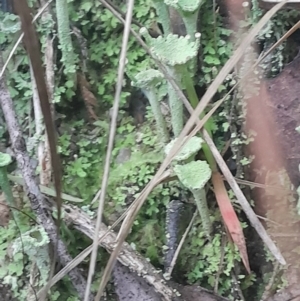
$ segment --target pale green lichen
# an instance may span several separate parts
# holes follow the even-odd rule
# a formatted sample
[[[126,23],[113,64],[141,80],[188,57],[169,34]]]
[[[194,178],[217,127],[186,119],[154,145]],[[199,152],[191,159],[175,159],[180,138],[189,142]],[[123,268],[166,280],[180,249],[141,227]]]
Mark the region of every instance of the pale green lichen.
[[[3,34],[12,34],[18,32],[21,28],[21,24],[19,21],[19,17],[16,15],[9,14],[5,14],[3,17],[3,18],[0,23],[0,32]]]
[[[21,239],[20,237],[15,240],[12,245],[12,248],[14,256],[18,253],[24,253],[28,256],[31,261],[36,263],[40,273],[40,284],[44,285],[47,281],[49,275],[48,274],[50,266],[50,259],[48,251],[48,248],[50,240],[48,236],[43,227],[39,226],[35,226],[30,230],[25,233],[23,233]]]
[[[169,11],[167,6],[163,0],[153,0],[154,5],[157,13],[158,17],[159,20],[162,25],[164,34],[166,35],[170,33],[171,33],[171,27],[169,15]]]
[[[200,215],[205,233],[209,237],[212,230],[209,211],[206,198],[205,186],[211,177],[212,172],[207,162],[198,160],[200,161],[193,161],[184,165],[177,165],[174,167],[174,171],[178,177],[181,183],[192,192]]]
[[[179,9],[186,12],[193,12],[200,8],[200,7],[203,2],[203,0],[196,0],[192,1],[188,0],[164,0],[164,3],[167,5],[174,7],[174,8],[179,10]]]
[[[202,138],[194,136],[184,145],[180,151],[174,158],[175,161],[179,161],[180,162],[188,160],[190,158],[196,154],[201,148],[203,142],[204,142]],[[174,145],[175,144],[178,142],[178,138],[174,138],[165,148],[165,154],[169,154],[170,151]],[[185,137],[184,140],[186,139]]]
[[[183,118],[183,104],[176,91],[172,85],[168,82],[167,86],[168,90],[169,103],[171,114],[171,121],[173,132],[175,137],[179,136],[183,128],[184,123]],[[167,67],[168,72],[171,77],[174,78],[179,87],[182,88],[181,85],[181,75],[175,67]]]
[[[165,4],[171,6],[177,10],[182,18],[186,28],[188,35],[189,35],[193,38],[197,30],[197,24],[199,11],[201,6],[204,1],[202,0],[197,0],[193,1],[187,0],[164,0]]]
[[[43,227],[39,226],[36,226],[31,229],[25,233],[22,234],[22,238],[17,238],[14,242],[13,246],[14,252],[23,251],[31,258],[36,255],[37,249],[36,251],[33,247],[39,248],[43,246],[48,245],[50,241],[48,236]],[[24,247],[22,244],[23,241]]]
[[[161,139],[164,144],[169,142],[169,134],[165,120],[162,114],[159,101],[163,93],[156,87],[163,82],[163,75],[159,71],[152,69],[147,69],[149,70],[142,71],[137,74],[132,82],[132,86],[139,87],[144,93],[148,99],[150,103],[157,125],[157,129],[160,135]]]
[[[9,154],[0,152],[0,167],[4,167],[6,168],[12,161],[11,156]]]
[[[151,86],[155,86],[154,87],[162,81],[163,77],[162,73],[160,71],[152,69],[148,69],[140,72],[135,76],[132,82],[132,85],[138,87],[142,89],[147,89]]]
[[[173,34],[170,34],[165,37],[161,36],[155,39],[151,38],[147,30],[141,30],[140,32],[147,38],[147,42],[149,42],[153,55],[163,63],[169,66],[175,67],[177,65],[182,65],[186,63],[197,55],[200,44],[200,33],[195,33],[195,41],[191,41],[189,36],[184,37]]]
[[[188,37],[178,37],[178,35],[170,34],[165,37],[161,36],[155,39],[151,37],[146,29],[142,28],[140,32],[146,39],[151,48],[151,51],[156,58],[161,62],[166,65],[169,74],[177,83],[180,89],[181,78],[180,75],[181,68],[197,55],[200,44],[200,33],[195,34],[197,40],[193,41]],[[177,93],[171,84],[168,82],[168,92],[171,115],[171,120],[174,136],[178,137],[183,128],[183,106],[182,102],[179,98]]]
[[[210,215],[207,203],[206,194],[206,192],[204,188],[203,189],[199,189],[191,190],[195,199],[196,205],[202,221],[203,228],[208,238],[210,235],[212,231],[212,225],[210,219]]]
[[[207,162],[198,160],[199,161],[193,161],[184,165],[175,165],[174,170],[182,184],[186,187],[191,190],[197,190],[202,189],[209,180],[211,177],[212,172]]]
[[[73,47],[70,31],[70,24],[69,19],[68,2],[65,0],[56,0],[57,27],[60,47],[62,56],[62,61],[65,66],[65,73],[71,75],[75,74],[76,69],[75,68],[76,59],[75,54]]]
[[[158,83],[157,90],[157,97],[159,101],[160,101],[165,98],[166,95],[168,94],[167,83],[164,77],[159,85]]]

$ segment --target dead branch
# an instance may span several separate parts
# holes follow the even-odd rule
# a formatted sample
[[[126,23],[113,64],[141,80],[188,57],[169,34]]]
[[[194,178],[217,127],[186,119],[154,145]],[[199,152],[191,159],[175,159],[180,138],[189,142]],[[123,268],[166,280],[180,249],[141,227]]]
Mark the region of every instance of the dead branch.
[[[0,78],[0,103],[3,111],[11,142],[13,152],[14,152],[18,165],[25,183],[25,190],[30,201],[32,210],[34,211],[39,221],[49,236],[52,244],[57,246],[57,257],[60,263],[64,266],[68,264],[72,259],[68,253],[67,249],[62,240],[57,237],[57,229],[51,215],[46,207],[44,196],[41,193],[37,183],[34,171],[30,163],[30,159],[26,149],[26,144],[20,127],[17,119],[12,100],[9,94],[3,78]],[[76,268],[69,272],[70,279],[80,297],[83,298],[86,285],[86,281],[80,272],[78,268]],[[2,58],[0,52],[0,70],[3,66]]]
[[[172,285],[163,278],[162,272],[156,269],[143,257],[139,253],[132,249],[128,243],[124,242],[118,258],[119,263],[128,268],[130,272],[133,272],[150,285],[160,294],[161,298],[160,300],[172,300],[183,301],[183,297],[178,297],[178,292],[184,294],[186,301],[229,301],[226,299],[218,296],[200,287],[195,288],[201,297],[198,299],[188,297],[187,289],[182,287],[175,287],[179,290],[174,289],[174,285]],[[94,238],[95,226],[94,222],[92,222],[89,216],[77,207],[70,205],[63,205],[64,217],[65,222],[92,239]],[[111,253],[115,248],[117,241],[117,235],[111,231],[107,234],[108,228],[105,224],[101,223],[99,234],[99,238],[104,237],[100,244],[101,246]],[[189,290],[191,293],[191,286]],[[132,278],[136,276],[131,276]],[[115,270],[114,274],[116,274]]]

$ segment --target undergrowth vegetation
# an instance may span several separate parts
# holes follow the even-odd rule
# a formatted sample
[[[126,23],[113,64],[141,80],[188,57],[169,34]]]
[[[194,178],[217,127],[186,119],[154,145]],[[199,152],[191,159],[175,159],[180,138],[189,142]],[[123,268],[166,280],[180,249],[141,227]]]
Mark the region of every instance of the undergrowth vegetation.
[[[103,7],[98,0],[79,1],[68,2],[69,21],[74,52],[71,60],[65,61],[57,37],[57,28],[55,15],[36,21],[44,52],[47,34],[52,35],[55,54],[55,85],[54,89],[55,119],[58,135],[58,149],[63,162],[63,191],[83,200],[80,207],[95,217],[97,203],[91,203],[101,184],[110,123],[110,110],[113,104],[123,27],[111,12]],[[129,43],[125,78],[105,208],[104,217],[106,224],[113,224],[139,194],[157,170],[164,157],[163,147],[157,130],[155,117],[143,93],[136,93],[137,88],[131,86],[132,79],[138,72],[155,67],[154,63],[131,35]],[[238,249],[228,240],[214,196],[209,190],[207,194],[210,223],[214,224],[210,240],[208,240],[201,218],[197,217],[180,253],[173,277],[183,284],[197,284],[230,298],[235,294],[233,281],[237,282],[246,298],[259,292],[267,283],[269,274],[263,275],[257,270],[248,275],[242,264]],[[28,291],[33,292],[27,281],[32,269],[39,269],[39,278],[34,282],[39,288],[46,283],[47,277],[44,273],[49,269],[48,236],[35,221],[25,197],[21,217],[17,227],[12,219],[5,228],[0,227],[0,278],[2,282],[10,285],[15,297],[23,301]],[[152,192],[138,215],[128,239],[132,246],[158,268],[163,268],[164,246],[166,242],[165,226],[167,204],[174,199],[185,199],[186,203],[182,214],[184,218],[179,233],[183,233],[196,208],[191,193],[177,181],[159,184]],[[202,96],[205,90],[231,55],[234,46],[230,40],[231,32],[228,28],[228,15],[219,13],[212,1],[203,1],[199,14],[199,30],[201,34],[197,68],[194,79],[198,97]],[[36,143],[43,137],[36,137],[33,120],[32,87],[28,60],[23,47],[18,47],[13,59],[9,64],[6,80],[25,136],[34,159]],[[220,151],[224,148],[232,128],[228,121],[234,96],[232,94],[209,122],[211,132]],[[283,12],[275,18],[258,38],[264,52],[279,38],[299,15],[293,11]],[[15,43],[20,27],[16,15],[0,12],[0,45],[4,62]],[[136,0],[133,18],[139,24],[159,32],[156,12],[150,0]],[[290,49],[282,45],[264,66],[268,75],[273,75],[280,71],[289,58]],[[81,234],[62,226],[62,235],[72,255],[87,247],[87,241],[80,247]],[[72,295],[69,281],[65,279],[55,287],[50,300],[78,300]],[[80,91],[80,81],[77,74],[83,74],[97,103],[92,109],[92,117],[87,108],[86,99]],[[233,74],[219,88],[217,99],[223,98],[237,80]],[[8,145],[8,135],[1,115],[0,134],[3,149]],[[234,198],[230,195],[246,234],[249,226]],[[244,26],[254,25],[262,14],[258,8],[252,12]],[[235,145],[244,145],[249,137],[232,136]],[[98,276],[105,263],[106,253],[100,250]],[[113,1],[122,12],[126,9],[123,1]],[[246,165],[249,158],[241,158],[237,164]],[[165,114],[170,129],[170,113]],[[140,30],[139,25],[133,24],[133,29]],[[34,0],[31,6],[38,6]]]

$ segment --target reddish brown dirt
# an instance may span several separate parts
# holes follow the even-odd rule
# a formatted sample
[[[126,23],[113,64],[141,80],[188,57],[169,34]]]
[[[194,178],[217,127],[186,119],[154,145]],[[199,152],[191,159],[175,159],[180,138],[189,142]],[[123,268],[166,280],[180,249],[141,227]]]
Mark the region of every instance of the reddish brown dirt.
[[[300,162],[300,134],[296,132],[295,128],[300,125],[300,55],[298,55],[291,63],[286,66],[279,76],[266,82],[267,89],[270,96],[268,106],[270,107],[273,114],[277,129],[277,136],[283,152],[286,164],[287,170],[293,184],[297,187],[300,185],[300,175],[298,166]]]
[[[249,169],[250,180],[256,182],[272,186],[274,188],[254,189],[252,196],[255,202],[255,208],[256,212],[268,218],[266,225],[269,233],[281,251],[287,262],[286,276],[290,287],[285,291],[289,296],[290,300],[296,300],[297,296],[292,288],[300,283],[300,220],[297,214],[296,202],[291,189],[291,182],[297,187],[300,183],[300,179],[298,166],[300,162],[300,135],[294,130],[300,123],[300,54],[274,79],[261,80],[259,94],[246,99],[247,107],[245,129],[247,133],[256,132],[255,140],[247,146],[246,154],[256,156]],[[238,29],[239,20],[243,20],[243,0],[226,0],[227,13],[230,18],[230,25],[233,30]],[[246,80],[246,84],[241,86],[241,92],[247,95],[251,92],[251,82]],[[259,78],[254,73],[249,78]],[[279,296],[279,301],[288,300]]]
[[[261,82],[259,95],[247,100],[246,132],[254,131],[257,135],[254,140],[247,148],[247,153],[256,156],[251,166],[250,175],[252,181],[273,186],[273,188],[257,189],[253,191],[256,212],[267,217],[268,232],[276,243],[286,260],[288,265],[286,276],[290,285],[299,283],[300,279],[300,248],[300,224],[296,206],[297,202],[293,196],[295,191],[291,190],[292,183],[297,187],[299,183],[299,173],[298,166],[300,162],[300,136],[295,129],[300,123],[300,106],[299,102],[300,88],[300,56],[297,56],[283,71],[277,78]]]

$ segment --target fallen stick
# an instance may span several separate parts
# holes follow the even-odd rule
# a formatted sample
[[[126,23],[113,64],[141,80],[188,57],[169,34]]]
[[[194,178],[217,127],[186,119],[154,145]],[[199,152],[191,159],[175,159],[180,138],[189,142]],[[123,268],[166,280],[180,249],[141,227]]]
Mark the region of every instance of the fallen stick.
[[[183,301],[180,291],[186,288],[175,285],[178,289],[174,289],[172,284],[164,279],[161,271],[156,269],[143,257],[139,253],[132,249],[128,243],[124,242],[118,258],[119,263],[129,268],[130,271],[133,272],[144,279],[149,284],[162,296],[162,300]],[[75,229],[81,232],[93,240],[95,230],[95,226],[88,215],[78,208],[76,206],[63,204],[64,216],[64,220],[68,225],[72,225]],[[100,228],[99,239],[104,236],[100,244],[104,248],[110,253],[113,251],[117,242],[117,236],[114,232],[110,231],[106,225],[102,223]],[[185,297],[186,301],[192,300],[195,301],[199,300],[204,301],[210,300],[213,301],[227,301],[229,300],[216,295],[209,291],[198,286],[196,289],[199,295],[200,299],[189,299]],[[190,286],[188,290],[192,290]]]

